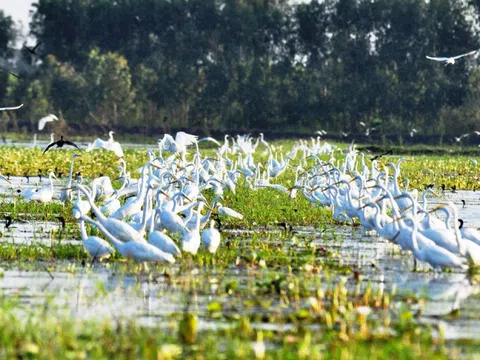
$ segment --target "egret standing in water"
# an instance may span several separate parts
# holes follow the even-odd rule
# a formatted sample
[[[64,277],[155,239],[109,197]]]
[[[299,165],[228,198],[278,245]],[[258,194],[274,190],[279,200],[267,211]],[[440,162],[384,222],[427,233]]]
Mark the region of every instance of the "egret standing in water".
[[[94,260],[96,259],[101,260],[110,257],[115,251],[113,247],[106,241],[96,236],[88,236],[86,229],[84,220],[80,219],[79,223],[81,232],[82,242],[85,249],[88,253]]]
[[[30,201],[38,201],[44,203],[51,202],[54,194],[53,178],[57,179],[55,175],[52,171],[49,175],[50,184],[39,188],[34,188],[26,190],[23,194],[25,200]]]
[[[158,262],[169,263],[171,264],[175,262],[173,255],[164,252],[152,245],[146,242],[140,242],[132,240],[125,242],[123,242],[114,237],[101,223],[94,220],[82,214],[81,219],[90,223],[96,226],[116,248],[121,255],[127,258],[130,258],[137,262]]]
[[[201,238],[203,245],[207,248],[210,253],[215,253],[220,243],[221,237],[220,238],[220,233],[214,226],[214,220],[211,220],[210,224],[210,228],[203,230],[202,235],[201,233]]]

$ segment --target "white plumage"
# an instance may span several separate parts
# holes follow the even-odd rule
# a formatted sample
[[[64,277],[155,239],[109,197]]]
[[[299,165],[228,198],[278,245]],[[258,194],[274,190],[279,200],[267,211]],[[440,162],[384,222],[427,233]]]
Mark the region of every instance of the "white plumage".
[[[177,152],[181,153],[185,153],[187,146],[197,143],[198,137],[194,135],[188,134],[184,132],[177,132],[174,140],[170,134],[165,134],[163,139],[161,143],[163,150],[177,153]]]
[[[89,144],[86,150],[88,152],[93,150],[102,148],[106,150],[114,152],[118,157],[123,157],[124,155],[122,148],[119,142],[113,140],[113,136],[114,132],[110,130],[109,135],[109,140],[105,141],[99,138],[96,139],[93,143]]]
[[[50,114],[40,119],[38,125],[38,129],[39,131],[43,130],[45,126],[48,122],[57,121],[58,121],[58,117],[52,114]]]
[[[21,108],[23,105],[22,103],[21,105],[14,107],[8,107],[0,108],[0,111],[12,110],[16,110]]]
[[[220,243],[221,238],[220,233],[215,227],[214,229],[214,220],[211,220],[210,227],[210,228],[203,230],[202,235],[201,233],[201,238],[203,245],[207,248],[210,253],[215,253]]]
[[[426,56],[426,58],[432,60],[442,62],[446,63],[445,64],[445,65],[452,64],[452,65],[455,64],[455,60],[456,60],[463,57],[473,55],[478,51],[476,50],[475,50],[467,53],[451,57],[436,57]]]

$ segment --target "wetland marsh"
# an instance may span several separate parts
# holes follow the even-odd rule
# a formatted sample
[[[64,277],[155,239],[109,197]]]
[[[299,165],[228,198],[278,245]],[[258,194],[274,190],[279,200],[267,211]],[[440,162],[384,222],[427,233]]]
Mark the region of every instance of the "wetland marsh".
[[[214,255],[201,248],[195,255],[185,253],[172,264],[150,264],[148,272],[117,254],[103,262],[93,261],[83,249],[79,229],[70,204],[61,203],[57,196],[65,186],[65,179],[55,180],[55,201],[45,204],[25,201],[17,190],[48,183],[48,178],[37,176],[55,170],[67,175],[73,151],[63,149],[41,156],[41,150],[16,147],[0,147],[0,173],[9,176],[11,183],[1,180],[0,214],[13,220],[8,227],[0,225],[0,357],[5,358],[200,358],[414,358],[422,355],[431,358],[473,357],[480,349],[480,299],[476,268],[434,270],[425,263],[414,264],[414,256],[379,236],[365,233],[358,222],[343,224],[333,219],[331,210],[309,201],[299,193],[296,197],[273,188],[251,188],[241,177],[234,191],[223,192],[223,203],[244,215],[243,219],[221,218],[221,244]],[[409,178],[409,189],[431,187],[441,196],[429,198],[429,209],[449,200],[458,205],[460,217],[471,227],[479,227],[480,199],[478,169],[469,156],[420,156],[409,156],[402,165],[401,178]],[[75,161],[75,170],[86,184],[102,174],[111,178],[116,189],[120,187],[116,157],[107,151],[86,153]],[[133,179],[146,160],[146,148],[126,148],[124,158]],[[295,183],[295,163],[301,160],[299,154],[284,172],[272,181],[291,190]],[[294,141],[274,143],[280,153],[290,151]],[[269,152],[258,150],[254,160],[266,164]],[[380,159],[378,169],[399,157],[393,155]],[[215,157],[215,149],[201,149],[203,158]],[[314,165],[315,159],[305,158],[304,168]],[[89,226],[88,233],[100,235],[100,231]],[[211,190],[204,193],[209,201],[215,196]],[[320,158],[327,161],[331,156],[328,152]]]

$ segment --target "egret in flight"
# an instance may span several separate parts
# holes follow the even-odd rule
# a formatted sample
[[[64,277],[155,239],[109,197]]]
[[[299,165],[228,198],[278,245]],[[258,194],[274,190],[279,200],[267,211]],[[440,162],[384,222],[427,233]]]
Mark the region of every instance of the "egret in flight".
[[[45,127],[46,123],[54,121],[58,121],[58,117],[53,114],[50,114],[40,119],[38,125],[38,130],[41,131]]]
[[[449,64],[453,65],[457,59],[467,56],[473,55],[478,52],[475,50],[467,53],[451,57],[436,57],[426,56],[426,58],[432,60],[442,62],[446,63],[445,64],[445,66]]]
[[[21,105],[14,107],[6,107],[0,108],[0,111],[11,110],[15,110],[20,109],[23,105],[22,103]]]

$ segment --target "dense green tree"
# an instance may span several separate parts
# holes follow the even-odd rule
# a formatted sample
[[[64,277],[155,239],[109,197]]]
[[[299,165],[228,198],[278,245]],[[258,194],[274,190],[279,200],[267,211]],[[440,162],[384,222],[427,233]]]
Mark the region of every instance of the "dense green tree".
[[[120,121],[125,122],[131,122],[131,118],[133,114],[132,110],[135,94],[131,84],[131,76],[127,62],[125,58],[115,53],[111,53],[101,54],[98,49],[93,49],[90,53],[84,72],[86,82],[85,87],[86,91],[84,99],[90,118],[97,124],[107,126],[118,126]]]
[[[9,91],[16,99],[43,96],[40,111],[61,111],[69,121],[78,124],[125,127],[141,131],[156,129],[164,131],[186,128],[198,131],[267,129],[311,133],[312,129],[326,128],[333,134],[354,129],[364,132],[360,120],[377,129],[376,137],[383,135],[405,137],[414,126],[425,135],[442,135],[450,124],[464,119],[457,131],[475,128],[478,122],[476,57],[464,58],[451,67],[425,59],[425,55],[453,55],[480,48],[478,29],[480,2],[475,0],[318,0],[294,5],[284,0],[38,0],[31,25],[32,33],[43,45],[39,61],[25,53],[29,67],[23,82],[9,82]],[[0,53],[2,49],[2,19],[0,14]]]

